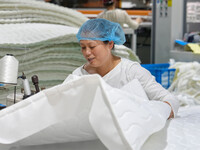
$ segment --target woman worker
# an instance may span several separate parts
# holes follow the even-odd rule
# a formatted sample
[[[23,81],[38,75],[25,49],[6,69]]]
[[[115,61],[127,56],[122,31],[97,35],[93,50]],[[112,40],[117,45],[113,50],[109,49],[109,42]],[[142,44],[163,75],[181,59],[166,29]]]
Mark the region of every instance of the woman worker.
[[[130,28],[134,29],[134,30],[138,28],[140,23],[143,21],[140,17],[136,18],[136,20],[132,20],[130,16],[129,16],[125,10],[117,9],[115,6],[115,0],[103,0],[103,4],[106,8],[106,10],[105,10],[97,16],[97,18],[101,18],[109,20],[113,22],[116,22],[120,24],[122,28],[123,26],[124,28],[124,24],[128,25]]]
[[[82,53],[87,61],[87,63],[73,71],[72,74],[80,76],[84,75],[93,74],[99,74],[107,83],[113,87],[118,88],[122,87],[134,79],[136,79],[139,81],[147,95],[150,100],[159,100],[164,102],[171,107],[171,114],[169,115],[169,119],[175,116],[178,110],[179,104],[175,97],[165,89],[158,83],[156,82],[154,78],[149,71],[140,66],[139,62],[134,62],[130,60],[116,56],[112,54],[112,50],[114,47],[114,43],[119,45],[124,44],[125,40],[125,36],[123,30],[119,24],[109,21],[105,19],[98,19],[92,19],[87,21],[82,25],[77,34],[77,38],[80,44]]]

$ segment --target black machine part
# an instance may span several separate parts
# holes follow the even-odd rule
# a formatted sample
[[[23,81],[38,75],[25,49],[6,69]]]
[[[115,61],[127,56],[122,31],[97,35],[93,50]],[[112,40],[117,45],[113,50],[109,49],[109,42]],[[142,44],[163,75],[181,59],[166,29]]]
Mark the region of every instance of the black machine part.
[[[38,76],[37,75],[33,75],[32,78],[32,82],[35,87],[36,92],[37,94],[40,90],[38,84],[39,83]]]

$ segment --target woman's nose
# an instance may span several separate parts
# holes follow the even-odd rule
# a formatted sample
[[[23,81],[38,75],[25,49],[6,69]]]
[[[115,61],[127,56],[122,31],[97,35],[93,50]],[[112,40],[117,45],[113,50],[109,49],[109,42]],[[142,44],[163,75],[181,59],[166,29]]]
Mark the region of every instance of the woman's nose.
[[[88,48],[87,47],[85,53],[87,56],[91,54],[91,50]]]

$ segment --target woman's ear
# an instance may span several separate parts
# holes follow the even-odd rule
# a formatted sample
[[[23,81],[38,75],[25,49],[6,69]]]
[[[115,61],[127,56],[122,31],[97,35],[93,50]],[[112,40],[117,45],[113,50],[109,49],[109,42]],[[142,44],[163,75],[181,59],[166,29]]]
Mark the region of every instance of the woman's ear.
[[[114,45],[114,42],[113,41],[109,41],[109,48],[112,49],[113,49]]]

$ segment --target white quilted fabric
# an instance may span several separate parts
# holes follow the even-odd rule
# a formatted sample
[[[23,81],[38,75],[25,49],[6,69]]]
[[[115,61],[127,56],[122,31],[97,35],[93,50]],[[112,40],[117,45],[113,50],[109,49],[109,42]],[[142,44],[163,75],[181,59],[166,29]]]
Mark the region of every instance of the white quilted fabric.
[[[149,102],[141,100],[143,98],[133,95],[131,95],[124,91],[110,87],[98,75],[94,75],[90,76],[84,76],[77,79],[71,79],[62,84],[41,92],[31,97],[24,101],[18,103],[5,109],[0,112],[0,127],[2,130],[0,137],[0,144],[10,144],[11,147],[14,146],[36,145],[77,141],[84,141],[97,139],[97,136],[105,145],[108,149],[113,150],[122,149],[139,150],[142,145],[151,134],[159,130],[164,126],[165,122],[169,115],[170,108],[167,104],[160,102]],[[106,131],[114,131],[113,133],[108,132]],[[107,143],[108,138],[111,142]],[[107,114],[111,118],[107,118]],[[99,105],[100,102],[104,105]],[[118,140],[114,141],[116,137]],[[9,129],[7,126],[9,123]]]
[[[148,101],[149,100],[148,97],[143,89],[142,85],[141,84],[138,80],[139,79],[134,79],[127,84],[122,87],[121,90],[123,90],[129,93],[133,93],[138,96],[142,98],[146,101],[147,100]]]
[[[20,44],[21,46],[21,48],[25,48],[25,44],[31,44],[40,42],[55,38],[59,38],[57,37],[62,36],[68,35],[70,38],[70,34],[73,34],[73,36],[78,32],[78,28],[61,25],[52,24],[26,23],[27,24],[21,23],[23,24],[0,24],[0,35],[4,35],[0,37],[0,44]],[[73,40],[71,38],[71,41],[76,40],[73,37]],[[65,41],[68,42],[70,41]]]
[[[0,111],[0,126],[1,130],[0,139],[0,149],[9,150],[67,150],[115,150],[190,150],[199,150],[200,146],[198,138],[200,135],[199,127],[200,123],[200,106],[190,107],[182,107],[179,112],[177,118],[168,120],[165,125],[165,121],[169,114],[170,109],[166,104],[159,102],[149,102],[145,100],[145,94],[141,97],[129,94],[125,91],[108,86],[99,76],[94,75],[92,76],[82,76],[84,77],[69,76],[63,84],[46,90],[31,97],[26,100]],[[133,81],[133,86],[137,85],[137,81]],[[97,139],[102,140],[99,143]]]
[[[29,0],[0,0],[0,24],[8,24],[13,23],[11,24],[20,23],[41,23],[58,24],[65,25],[73,27],[80,27],[88,18],[79,12],[75,10],[68,8],[56,5],[50,3],[46,3],[41,1]]]
[[[160,131],[152,135],[146,142],[141,149],[142,150],[199,150],[200,148],[199,138],[200,136],[200,127],[199,129],[200,123],[200,106],[194,106],[190,107],[181,107],[178,114],[178,117],[174,119],[168,120],[164,128]]]
[[[105,144],[109,150],[124,150],[128,149],[133,150],[139,150],[147,138],[153,133],[158,131],[163,128],[168,117],[170,112],[170,107],[163,102],[153,101],[147,101],[143,98],[146,95],[142,95],[142,97],[139,97],[132,92],[134,94],[127,93],[126,91],[122,91],[118,89],[112,88],[111,89],[107,86],[104,86],[105,91],[110,91],[105,93],[107,95],[97,95],[97,97],[110,97],[109,101],[102,101],[99,99],[94,100],[92,109],[90,115],[90,120],[91,124],[97,135],[101,140]],[[139,91],[144,89],[138,87],[138,90],[133,92]],[[134,87],[135,81],[130,84]]]

